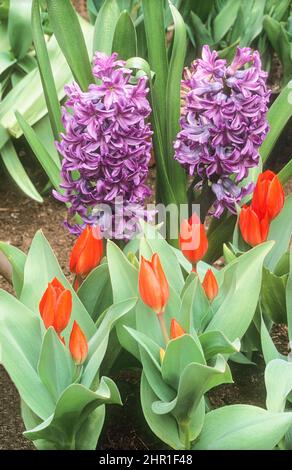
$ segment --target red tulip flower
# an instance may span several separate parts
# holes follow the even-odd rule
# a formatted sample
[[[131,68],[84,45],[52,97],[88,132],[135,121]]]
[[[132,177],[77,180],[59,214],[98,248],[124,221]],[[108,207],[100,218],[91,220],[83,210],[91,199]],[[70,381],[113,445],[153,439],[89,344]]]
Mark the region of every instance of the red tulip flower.
[[[39,306],[39,310],[44,324],[47,329],[52,326],[60,337],[61,332],[66,328],[69,322],[72,309],[72,295],[70,290],[66,290],[57,278],[54,278],[52,282],[49,283],[47,288],[40,302]]]
[[[178,322],[174,319],[172,319],[171,322],[170,335],[171,339],[175,339],[179,337],[184,335],[185,333],[185,331]]]
[[[244,205],[240,211],[239,220],[239,225],[243,239],[250,245],[253,247],[257,245],[262,243],[267,240],[269,229],[269,218],[267,212],[264,217],[260,218],[258,214],[254,211],[252,207]]]
[[[211,302],[217,297],[219,288],[218,287],[218,283],[214,274],[211,269],[208,269],[205,275],[204,279],[202,283],[205,293],[210,302]]]
[[[91,270],[98,266],[102,258],[103,254],[103,243],[101,234],[98,226],[91,226],[87,225],[75,243],[72,250],[70,260],[70,271],[76,275],[84,277],[88,275]]]
[[[189,220],[183,220],[181,226],[179,242],[181,251],[184,255],[193,265],[195,267],[198,261],[202,259],[206,253],[208,248],[208,242],[204,226],[200,221],[196,213],[194,213]]]
[[[251,206],[254,211],[260,219],[264,219],[267,214],[270,221],[274,219],[279,214],[283,207],[285,199],[284,191],[281,183],[277,175],[271,171],[268,170],[259,175],[256,186],[254,192]]]
[[[152,257],[151,261],[146,260],[142,255],[141,260],[141,264],[139,274],[139,289],[142,300],[147,305],[158,314],[163,313],[169,297],[169,286],[158,255],[156,252]]]
[[[84,333],[79,326],[76,321],[74,321],[72,331],[70,336],[69,347],[72,357],[76,365],[82,365],[86,359],[88,354],[88,344]]]

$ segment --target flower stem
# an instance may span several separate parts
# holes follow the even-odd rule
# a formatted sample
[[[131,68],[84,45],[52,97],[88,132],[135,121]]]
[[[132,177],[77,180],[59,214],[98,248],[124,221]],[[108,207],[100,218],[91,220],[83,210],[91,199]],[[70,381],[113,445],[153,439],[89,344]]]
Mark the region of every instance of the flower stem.
[[[160,323],[161,329],[163,336],[164,339],[166,344],[169,342],[169,338],[166,327],[165,323],[164,316],[163,312],[162,312],[158,314],[158,318]]]
[[[189,450],[191,449],[191,445],[189,429],[189,426],[190,425],[181,423],[180,426],[183,437],[184,446],[185,450]]]

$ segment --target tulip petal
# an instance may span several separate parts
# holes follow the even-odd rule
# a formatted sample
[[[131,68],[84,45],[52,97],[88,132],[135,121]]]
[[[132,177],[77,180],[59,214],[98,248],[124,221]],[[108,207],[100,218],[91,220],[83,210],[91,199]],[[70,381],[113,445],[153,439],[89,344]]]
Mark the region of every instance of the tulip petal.
[[[163,305],[162,299],[162,295],[160,287],[159,282],[153,270],[151,262],[147,260],[142,256],[139,274],[139,289],[140,295],[144,303],[154,310],[157,313],[161,313]]]

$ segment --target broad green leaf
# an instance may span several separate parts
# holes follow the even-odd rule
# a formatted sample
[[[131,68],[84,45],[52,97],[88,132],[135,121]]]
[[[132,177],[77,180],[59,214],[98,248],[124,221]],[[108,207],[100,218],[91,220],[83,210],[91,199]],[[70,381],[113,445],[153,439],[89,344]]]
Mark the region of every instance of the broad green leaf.
[[[34,130],[17,111],[16,116],[20,126],[29,144],[37,159],[43,168],[49,179],[52,184],[56,190],[61,191],[60,186],[61,179],[60,172],[60,168],[49,153],[46,148],[38,137]]]
[[[286,296],[287,316],[289,337],[290,340],[292,340],[292,249],[290,249],[290,271],[287,283],[286,290]]]
[[[76,444],[76,448],[80,450],[89,450],[96,451],[97,444],[100,434],[102,430],[105,418],[105,406],[101,405],[94,410],[82,424],[77,433],[75,439]]]
[[[133,297],[137,297],[138,287],[138,271],[129,261],[123,253],[114,242],[108,241],[107,244],[107,257],[113,293],[113,298],[115,303]],[[124,325],[129,326],[135,329],[136,327],[135,316],[135,312],[133,309],[122,322],[118,322],[117,327],[117,334],[122,347],[124,348],[136,357],[139,358],[139,351],[135,341],[129,336],[128,332],[124,329]]]
[[[137,38],[134,24],[131,17],[129,13],[125,9],[120,15],[118,19],[114,33],[112,49],[112,52],[117,52],[120,58],[124,60],[137,56]]]
[[[25,437],[32,440],[39,439],[45,439],[54,443],[58,449],[69,450],[76,449],[75,435],[77,434],[83,422],[89,417],[91,412],[98,407],[106,403],[120,403],[120,398],[119,393],[115,385],[109,378],[103,377],[96,392],[90,390],[79,384],[70,385],[63,393],[58,401],[53,415],[38,426],[24,433]]]
[[[8,140],[1,149],[1,156],[4,164],[8,172],[15,182],[24,193],[32,199],[38,202],[43,202],[42,198],[31,181],[24,168],[17,154],[13,144],[11,140]]]
[[[92,271],[90,273],[83,282],[77,292],[80,299],[83,304],[90,315],[95,322],[99,317],[112,303],[112,288],[111,290],[109,271],[107,263],[103,263]]]
[[[72,293],[73,305],[70,322],[64,333],[65,340],[67,340],[72,327],[73,321],[76,320],[81,328],[84,332],[88,341],[96,330],[94,323],[72,287],[62,272],[54,253],[51,248],[48,242],[41,231],[38,231],[33,240],[28,254],[24,272],[24,283],[21,295],[21,301],[39,316],[39,303],[48,285],[48,283],[52,281],[54,277],[58,278],[65,288],[70,289]]]
[[[32,0],[10,0],[9,6],[8,27],[8,31],[11,48],[15,56],[20,60],[26,54],[30,47],[32,43],[31,18],[31,10]]]
[[[275,448],[288,429],[292,422],[292,413],[274,413],[255,406],[247,405],[232,405],[220,408],[210,412],[206,416],[202,432],[193,446],[193,450],[271,450]]]
[[[67,1],[53,0],[47,0],[48,11],[50,23],[57,40],[71,70],[76,80],[84,91],[88,88],[88,85],[94,81],[92,75],[90,63],[83,34],[76,14],[71,2]]]
[[[292,159],[290,158],[289,162],[282,168],[278,174],[278,177],[280,181],[282,184],[283,186],[292,176]]]
[[[215,18],[213,24],[213,34],[215,43],[218,43],[226,34],[230,29],[234,23],[236,19],[239,8],[241,3],[240,0],[230,0],[225,3],[223,8]]]
[[[292,231],[292,219],[291,215],[292,211],[292,194],[286,198],[284,206],[282,210],[278,216],[272,221],[269,232],[268,237],[269,240],[274,240],[275,243],[272,249],[265,259],[265,265],[269,270],[274,271],[277,264],[282,256],[287,250],[291,239]]]
[[[181,311],[180,309],[179,317],[181,324],[185,329],[186,331],[191,332],[194,330],[198,332],[202,331],[207,319],[210,319],[208,314],[212,314],[210,304],[203,290],[202,286],[198,277],[195,277],[189,284],[184,291],[182,298]]]
[[[72,384],[74,377],[74,373],[75,367],[69,351],[58,337],[54,329],[51,326],[46,332],[44,336],[38,364],[38,373],[42,382],[50,393],[55,403],[62,393],[68,386]]]
[[[275,323],[287,323],[286,298],[286,286],[287,282],[288,274],[281,276],[277,276],[270,271],[264,267],[263,274],[261,296],[261,303],[263,312]]]
[[[37,365],[41,347],[41,336],[40,319],[24,305],[5,291],[0,291],[0,336],[1,354],[0,359],[15,385],[19,393],[22,398],[32,410],[36,414],[41,418],[45,419],[53,412],[54,406],[53,400],[38,376],[37,371]]]
[[[11,245],[7,244],[3,242],[0,242],[0,249],[5,255],[11,264],[12,266],[12,276],[13,286],[15,290],[18,299],[20,296],[23,284],[24,267],[26,260],[26,255],[22,251],[15,247]]]
[[[61,113],[58,97],[53,75],[46,44],[43,31],[40,12],[39,0],[32,0],[32,9],[31,16],[33,40],[37,58],[40,75],[49,115],[52,128],[55,140],[59,139],[59,135],[62,130]]]
[[[153,412],[152,407],[152,403],[156,401],[157,397],[150,386],[143,372],[142,374],[141,385],[141,402],[144,416],[150,428],[161,440],[167,444],[173,449],[179,450],[185,448],[180,440],[179,436],[177,423],[174,417],[169,414],[159,415]]]
[[[257,306],[261,286],[262,270],[263,260],[273,245],[272,242],[267,242],[254,248],[230,263],[224,270],[225,276],[228,272],[234,286],[231,284],[229,291],[208,326],[206,331],[218,330],[222,332],[228,339],[232,341],[243,336],[252,320]]]
[[[187,422],[190,420],[190,416],[198,406],[204,394],[212,388],[224,383],[232,383],[232,378],[230,370],[226,362],[222,356],[218,356],[214,367],[210,367],[199,363],[191,363],[185,368],[181,374],[176,398],[170,402],[161,402],[163,401],[154,402],[151,409],[158,414],[166,414],[171,412],[176,417],[179,422]]]
[[[4,52],[0,52],[0,76],[11,67],[16,63],[16,60],[11,53],[7,51],[2,51]]]
[[[224,334],[220,331],[207,331],[209,332],[202,333],[199,337],[199,339],[203,349],[205,358],[207,361],[211,359],[218,354],[226,354],[230,355],[240,351],[240,340],[236,340],[232,342],[229,341]]]
[[[207,364],[201,349],[198,346],[196,341],[190,335],[186,334],[169,342],[166,348],[164,358],[162,362],[162,376],[164,381],[169,385],[176,389],[178,388],[181,375],[186,367],[191,363]]]
[[[203,260],[208,263],[212,263],[222,256],[223,252],[223,247],[224,243],[232,240],[232,236],[236,222],[236,217],[227,213],[219,219],[213,218],[207,233],[209,245],[208,250]]]
[[[118,18],[119,20],[120,10],[116,0],[105,0],[103,4],[98,13],[96,20],[94,29],[93,44],[93,53],[97,52],[102,52],[110,55],[112,51],[113,40]]]
[[[261,320],[261,342],[262,350],[265,362],[267,364],[271,361],[275,359],[279,359],[284,358],[278,351],[274,344],[274,343],[266,326],[263,317]]]
[[[83,373],[81,383],[87,387],[91,387],[94,380],[95,379],[103,359],[108,345],[109,335],[116,322],[132,309],[133,309],[136,303],[136,299],[129,299],[126,301],[120,302],[113,305],[109,308],[103,320],[97,330],[90,340],[88,346],[88,356],[83,367]],[[111,351],[111,355],[115,355],[115,351]]]
[[[266,404],[267,409],[272,412],[279,413],[284,412],[287,398],[292,389],[292,363],[281,359],[274,359],[267,364],[265,371],[265,381],[267,393]]]

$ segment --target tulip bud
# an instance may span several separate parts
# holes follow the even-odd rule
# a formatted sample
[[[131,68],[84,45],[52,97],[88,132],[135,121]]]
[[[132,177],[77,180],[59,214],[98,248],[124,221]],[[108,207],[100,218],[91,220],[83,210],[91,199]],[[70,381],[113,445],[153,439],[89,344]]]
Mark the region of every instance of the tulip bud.
[[[208,242],[204,226],[200,221],[196,213],[195,212],[189,220],[190,221],[184,220],[182,221],[179,240],[180,248],[185,257],[195,266],[204,256],[206,254],[208,247]]]
[[[170,335],[171,339],[175,339],[179,337],[184,335],[185,333],[185,331],[178,322],[174,319],[172,319],[171,322]]]
[[[47,329],[51,326],[54,328],[58,335],[66,328],[69,322],[72,309],[72,296],[71,291],[65,289],[64,287],[57,278],[54,278],[52,282],[49,283],[47,288],[40,302],[39,306],[39,310],[44,324]]]
[[[76,365],[82,365],[86,359],[88,352],[88,344],[85,335],[78,325],[76,321],[74,321],[70,337],[69,346],[70,351],[73,359]]]
[[[162,364],[165,354],[165,350],[162,348],[161,347],[159,352],[160,354],[160,361]]]
[[[144,303],[154,310],[157,314],[161,314],[164,310],[169,297],[169,286],[158,255],[156,252],[152,257],[151,261],[146,260],[142,255],[139,275],[139,289],[141,297]]]
[[[215,299],[218,294],[218,284],[215,276],[211,269],[208,269],[202,283],[205,293],[210,302],[211,302]]]
[[[88,275],[91,270],[98,266],[102,258],[103,254],[103,243],[101,234],[98,226],[91,226],[87,225],[75,243],[72,250],[70,260],[70,270],[71,272],[84,277]]]
[[[259,175],[256,186],[254,192],[251,207],[261,220],[267,215],[270,221],[274,219],[279,214],[283,207],[285,199],[284,191],[281,183],[277,175],[271,171],[268,170]]]
[[[269,229],[269,220],[267,213],[264,218],[260,219],[256,212],[253,210],[251,206],[244,205],[241,210],[239,217],[239,225],[243,239],[250,245],[253,247],[267,240]]]

